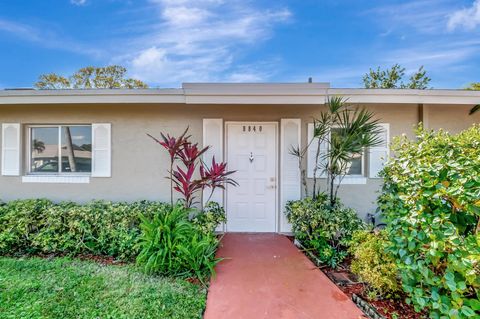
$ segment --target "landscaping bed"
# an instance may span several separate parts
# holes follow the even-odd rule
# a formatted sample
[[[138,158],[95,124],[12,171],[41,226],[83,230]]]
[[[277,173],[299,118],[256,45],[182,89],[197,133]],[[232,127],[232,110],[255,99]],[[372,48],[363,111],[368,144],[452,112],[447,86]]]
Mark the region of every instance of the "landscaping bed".
[[[347,259],[339,265],[340,266],[336,269],[326,266],[310,251],[304,248],[299,241],[293,241],[321,271],[325,273],[330,280],[334,283],[362,309],[362,311],[366,312],[355,299],[360,298],[368,304],[373,311],[378,313],[378,317],[369,316],[373,319],[383,318],[394,319],[400,318],[405,319],[415,319],[428,318],[425,314],[415,312],[412,306],[404,302],[406,296],[402,296],[394,299],[379,299],[377,300],[369,298],[367,293],[366,284],[359,282],[358,277],[350,271],[350,265],[351,259]],[[355,298],[354,295],[358,296]]]
[[[0,257],[0,318],[147,318],[201,318],[206,304],[207,289],[201,285],[195,285],[185,280],[147,275],[128,265],[105,265],[96,262],[65,258],[20,258]]]
[[[343,292],[351,298],[356,295],[365,301],[376,310],[379,314],[385,318],[392,319],[402,318],[403,319],[414,319],[427,318],[426,315],[415,312],[412,306],[405,303],[403,296],[396,299],[387,299],[375,300],[369,298],[366,290],[366,286],[364,283],[358,282],[356,276],[349,271],[349,265],[348,261],[342,265],[341,270],[337,269],[325,268],[321,269]]]

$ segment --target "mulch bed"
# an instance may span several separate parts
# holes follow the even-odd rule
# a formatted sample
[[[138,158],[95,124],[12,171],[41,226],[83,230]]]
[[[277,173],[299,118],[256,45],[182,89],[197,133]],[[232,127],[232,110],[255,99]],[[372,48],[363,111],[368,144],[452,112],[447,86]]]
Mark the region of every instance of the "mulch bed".
[[[333,269],[326,266],[322,266],[318,264],[318,260],[314,260],[316,257],[304,251],[303,251],[306,255],[321,271],[325,273],[330,280],[334,283],[347,295],[351,298],[354,294],[360,297],[374,307],[377,312],[382,316],[389,319],[421,319],[428,318],[427,314],[415,312],[413,306],[407,304],[405,301],[406,296],[400,296],[396,299],[372,300],[368,298],[366,291],[366,285],[358,281],[357,277],[352,273],[350,271],[350,267],[351,259],[347,258],[337,269]],[[295,241],[295,243],[302,251],[303,249],[300,243]]]
[[[357,282],[356,276],[349,271],[350,260],[346,260],[336,271],[330,268],[323,268],[321,269],[343,292],[351,298],[354,293],[369,303],[382,315],[386,318],[391,319],[420,319],[427,318],[426,314],[415,312],[412,306],[405,303],[405,296],[401,296],[397,299],[371,300],[367,297],[366,291],[366,287],[363,283]]]

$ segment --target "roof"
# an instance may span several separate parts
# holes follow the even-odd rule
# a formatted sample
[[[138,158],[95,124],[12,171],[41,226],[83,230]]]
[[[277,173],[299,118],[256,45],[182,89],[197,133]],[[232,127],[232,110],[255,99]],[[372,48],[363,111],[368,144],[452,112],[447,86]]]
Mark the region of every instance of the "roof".
[[[51,90],[18,89],[0,91],[0,104],[116,104],[135,103],[158,104],[295,104],[300,105],[325,103],[329,96],[345,96],[351,103],[410,104],[455,104],[472,105],[480,103],[480,91],[439,89],[420,90],[406,89],[331,88],[328,83],[183,83],[182,88],[166,89],[73,89]]]

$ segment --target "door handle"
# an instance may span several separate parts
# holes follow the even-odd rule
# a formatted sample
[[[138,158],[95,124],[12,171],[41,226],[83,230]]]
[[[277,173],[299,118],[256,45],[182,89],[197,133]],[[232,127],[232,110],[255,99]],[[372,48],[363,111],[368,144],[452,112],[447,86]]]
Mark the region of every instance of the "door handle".
[[[271,185],[266,187],[269,189],[276,189],[276,185]]]

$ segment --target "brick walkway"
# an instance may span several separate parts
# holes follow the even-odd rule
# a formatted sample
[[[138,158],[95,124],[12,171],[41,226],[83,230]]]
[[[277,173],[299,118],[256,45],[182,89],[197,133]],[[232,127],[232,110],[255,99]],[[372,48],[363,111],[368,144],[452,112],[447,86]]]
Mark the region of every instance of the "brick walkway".
[[[231,233],[224,237],[218,255],[227,259],[218,264],[216,278],[212,280],[208,296],[204,319],[238,319],[242,318],[249,319],[266,318],[285,319],[290,318],[301,319],[305,318],[326,319],[353,319],[364,318],[362,313],[348,297],[339,289],[298,250],[286,236],[274,234],[237,234]]]

